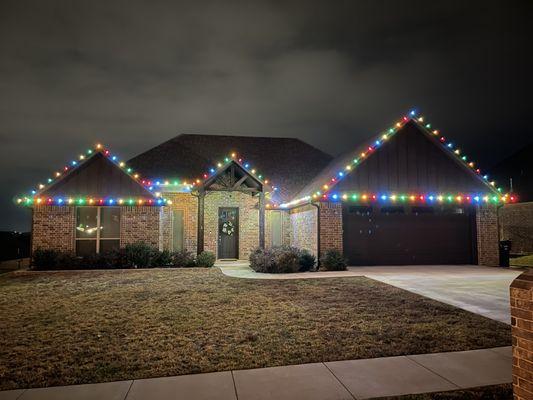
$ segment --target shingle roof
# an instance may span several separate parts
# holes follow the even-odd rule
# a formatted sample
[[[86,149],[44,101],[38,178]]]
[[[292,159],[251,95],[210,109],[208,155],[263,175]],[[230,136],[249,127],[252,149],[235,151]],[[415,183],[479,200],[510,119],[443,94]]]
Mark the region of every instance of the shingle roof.
[[[326,167],[332,159],[330,155],[298,139],[292,138],[260,137],[217,135],[182,134],[130,159],[127,163],[144,176],[154,179],[161,178],[170,178],[193,179],[198,177],[219,161],[233,152],[236,153],[279,188],[278,195],[281,201],[287,201],[294,197],[302,188]]]

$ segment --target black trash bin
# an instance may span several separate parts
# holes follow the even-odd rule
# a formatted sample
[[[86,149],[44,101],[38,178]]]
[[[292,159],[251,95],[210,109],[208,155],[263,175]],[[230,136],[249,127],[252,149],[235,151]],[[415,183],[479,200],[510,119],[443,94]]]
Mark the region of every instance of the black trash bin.
[[[509,240],[499,241],[499,265],[502,267],[509,267],[510,263],[509,263],[511,247],[511,241]]]

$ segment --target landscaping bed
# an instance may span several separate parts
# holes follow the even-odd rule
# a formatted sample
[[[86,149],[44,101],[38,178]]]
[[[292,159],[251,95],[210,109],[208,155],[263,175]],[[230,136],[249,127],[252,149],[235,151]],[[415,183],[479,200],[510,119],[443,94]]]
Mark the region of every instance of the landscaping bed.
[[[226,277],[217,269],[176,269],[42,272],[16,272],[0,276],[0,319],[3,325],[0,340],[0,389],[9,389],[98,382],[337,360],[465,350],[510,345],[510,326],[364,277],[290,280],[249,280]]]

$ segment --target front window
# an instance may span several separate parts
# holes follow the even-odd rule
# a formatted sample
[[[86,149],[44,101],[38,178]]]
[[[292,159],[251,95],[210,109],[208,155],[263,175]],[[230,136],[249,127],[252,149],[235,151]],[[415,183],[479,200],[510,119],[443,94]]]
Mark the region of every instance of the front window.
[[[118,249],[120,245],[120,207],[77,207],[76,224],[76,254],[81,256],[99,253],[103,253]]]

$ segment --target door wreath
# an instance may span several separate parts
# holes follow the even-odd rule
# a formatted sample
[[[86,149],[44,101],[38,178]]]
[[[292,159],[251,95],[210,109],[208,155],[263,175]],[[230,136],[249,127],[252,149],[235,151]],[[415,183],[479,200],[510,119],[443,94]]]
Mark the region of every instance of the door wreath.
[[[226,221],[222,226],[222,232],[229,236],[232,236],[234,233],[235,229],[233,223],[230,221]]]

